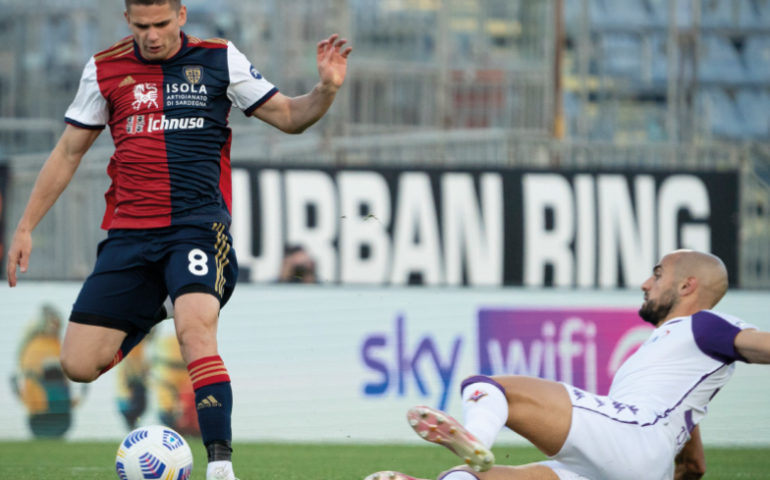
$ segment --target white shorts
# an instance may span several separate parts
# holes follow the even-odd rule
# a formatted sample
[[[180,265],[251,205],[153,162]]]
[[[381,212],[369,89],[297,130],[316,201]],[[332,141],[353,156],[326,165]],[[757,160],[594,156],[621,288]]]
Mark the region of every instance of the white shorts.
[[[608,397],[595,395],[565,384],[573,404],[571,428],[567,440],[559,453],[543,464],[553,469],[561,480],[673,480],[673,463],[676,451],[676,441],[662,421],[645,427],[642,418],[649,418],[649,413],[633,405],[617,402]]]
[[[551,468],[556,474],[560,480],[592,480],[587,477],[574,472],[574,471],[569,470],[567,466],[560,463],[556,461],[545,461],[539,463],[543,465]]]

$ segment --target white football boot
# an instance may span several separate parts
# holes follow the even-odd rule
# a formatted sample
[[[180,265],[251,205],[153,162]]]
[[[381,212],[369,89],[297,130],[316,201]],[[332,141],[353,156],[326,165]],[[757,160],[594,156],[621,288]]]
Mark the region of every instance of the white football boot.
[[[488,470],[495,464],[495,458],[491,451],[480,442],[455,419],[443,412],[424,406],[418,406],[409,410],[407,417],[410,425],[420,437],[427,441],[441,445],[447,448],[463,460],[465,464],[477,472],[483,472]]]

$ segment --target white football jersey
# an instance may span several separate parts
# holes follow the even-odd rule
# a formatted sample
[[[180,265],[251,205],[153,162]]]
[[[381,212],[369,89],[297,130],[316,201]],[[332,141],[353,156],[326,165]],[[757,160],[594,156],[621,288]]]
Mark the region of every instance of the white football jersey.
[[[713,311],[703,310],[691,316],[672,319],[654,330],[651,336],[621,367],[615,375],[608,397],[613,400],[622,417],[642,426],[663,424],[675,435],[679,449],[689,438],[689,434],[707,413],[709,403],[730,378],[735,370],[734,360],[747,361],[735,350],[734,339],[741,330],[757,328],[732,316]]]

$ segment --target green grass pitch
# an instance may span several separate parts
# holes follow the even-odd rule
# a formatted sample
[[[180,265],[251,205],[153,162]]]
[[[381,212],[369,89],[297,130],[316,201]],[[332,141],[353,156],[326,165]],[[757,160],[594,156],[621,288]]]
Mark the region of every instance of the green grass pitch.
[[[456,457],[441,447],[427,446],[310,445],[237,444],[234,456],[236,472],[241,480],[362,480],[368,474],[382,470],[397,470],[422,478],[433,479],[442,471],[458,463]],[[45,441],[0,443],[0,479],[17,480],[98,480],[115,480],[114,460],[118,442],[92,443]],[[770,479],[770,449],[706,449],[708,472],[704,478],[710,480],[731,480]],[[520,464],[543,460],[544,456],[532,448],[499,447],[494,450],[499,464]],[[205,452],[199,440],[191,439],[195,461],[192,479],[205,480]]]

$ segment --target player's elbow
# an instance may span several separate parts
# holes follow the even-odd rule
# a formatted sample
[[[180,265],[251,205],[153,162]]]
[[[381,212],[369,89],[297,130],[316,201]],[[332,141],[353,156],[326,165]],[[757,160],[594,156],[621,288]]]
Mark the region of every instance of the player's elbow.
[[[706,471],[706,466],[705,461],[695,460],[694,459],[687,461],[686,466],[687,470],[690,475],[688,478],[696,479],[700,479],[705,475]]]

